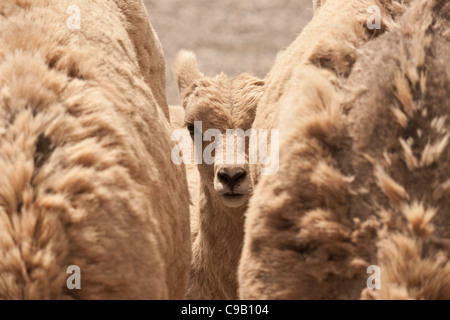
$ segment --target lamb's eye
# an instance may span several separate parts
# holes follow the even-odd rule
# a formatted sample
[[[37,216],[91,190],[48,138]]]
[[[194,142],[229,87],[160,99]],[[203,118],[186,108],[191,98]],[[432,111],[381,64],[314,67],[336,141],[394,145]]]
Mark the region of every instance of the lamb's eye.
[[[193,137],[195,129],[195,128],[193,124],[187,124],[186,126],[188,130]]]

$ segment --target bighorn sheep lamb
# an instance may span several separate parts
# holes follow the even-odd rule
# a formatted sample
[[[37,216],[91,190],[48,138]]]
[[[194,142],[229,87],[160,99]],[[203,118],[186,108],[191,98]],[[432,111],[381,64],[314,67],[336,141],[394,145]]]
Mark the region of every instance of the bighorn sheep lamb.
[[[229,163],[219,160],[222,148],[230,141],[230,136],[226,136],[226,130],[234,130],[241,129],[245,131],[251,129],[258,101],[263,89],[263,81],[247,74],[243,74],[233,78],[228,78],[222,74],[210,79],[199,72],[193,52],[181,51],[174,66],[174,72],[179,88],[182,104],[185,109],[185,122],[193,138],[198,135],[201,140],[206,140],[206,133],[210,130],[218,130],[219,134],[215,139],[219,141],[222,136],[223,145],[216,141],[215,159],[209,164],[205,161],[198,165],[200,176],[200,184],[193,187],[199,189],[197,211],[192,213],[193,231],[191,280],[188,291],[188,299],[237,299],[237,268],[242,249],[244,214],[247,208],[247,203],[252,191],[252,187],[248,169],[248,143],[245,149],[246,162],[243,164]],[[210,142],[201,142],[201,144],[196,153],[202,155],[209,147]],[[233,147],[237,147],[236,140]]]
[[[258,181],[246,217],[244,250],[239,268],[240,297],[244,299],[378,299],[450,299],[450,160],[450,91],[450,41],[450,2],[442,0],[390,1],[342,0],[315,1],[318,10],[313,19],[290,48],[280,55],[266,81],[266,87],[257,112],[254,128],[280,128],[280,167],[278,175],[259,177],[260,166],[251,167],[253,180]],[[366,28],[367,8],[374,4],[381,9],[381,29],[371,30]],[[381,290],[367,286],[370,266],[378,266],[381,274]]]
[[[145,9],[140,0],[75,0],[36,0],[32,1],[2,0],[0,6],[0,299],[176,299],[185,297],[190,261],[190,240],[187,188],[184,168],[173,164],[169,155],[173,144],[170,140],[169,114],[164,91],[164,58],[159,41],[149,23]],[[71,266],[78,266],[81,273],[81,290],[67,288],[66,281]]]

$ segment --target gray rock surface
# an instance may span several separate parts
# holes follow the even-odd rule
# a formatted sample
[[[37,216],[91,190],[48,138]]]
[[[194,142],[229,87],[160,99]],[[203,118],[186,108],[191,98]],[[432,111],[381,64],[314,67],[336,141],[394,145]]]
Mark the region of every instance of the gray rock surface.
[[[231,77],[245,71],[262,78],[269,71],[278,52],[289,45],[296,37],[312,16],[312,0],[182,0],[144,0],[149,13],[150,19],[163,45],[167,63],[167,94],[169,104],[179,104],[177,88],[171,72],[172,65],[177,52],[182,49],[193,50],[197,55],[200,69],[209,76],[223,72]]]

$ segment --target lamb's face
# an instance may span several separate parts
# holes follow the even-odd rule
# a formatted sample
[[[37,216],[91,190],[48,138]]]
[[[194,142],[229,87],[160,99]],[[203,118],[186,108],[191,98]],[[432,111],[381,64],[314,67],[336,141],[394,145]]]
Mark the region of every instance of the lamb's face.
[[[248,156],[249,150],[250,130],[255,116],[257,104],[262,93],[263,87],[263,81],[246,74],[233,78],[227,78],[224,74],[213,78],[207,78],[193,68],[188,69],[178,66],[178,70],[183,71],[189,75],[196,75],[186,86],[182,83],[183,75],[175,71],[182,95],[182,102],[186,110],[185,117],[186,127],[190,132],[195,146],[194,149],[198,158],[201,158],[202,162],[199,166],[199,171],[203,182],[211,193],[217,194],[225,206],[237,208],[246,205],[252,192],[251,180],[249,175]]]

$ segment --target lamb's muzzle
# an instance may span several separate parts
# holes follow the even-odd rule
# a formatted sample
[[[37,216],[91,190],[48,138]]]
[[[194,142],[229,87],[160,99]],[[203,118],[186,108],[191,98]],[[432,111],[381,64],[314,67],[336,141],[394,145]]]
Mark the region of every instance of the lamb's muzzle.
[[[245,205],[250,195],[251,187],[251,182],[249,178],[248,171],[244,166],[223,166],[218,168],[214,181],[214,187],[216,191],[220,196],[225,206],[236,208]]]

